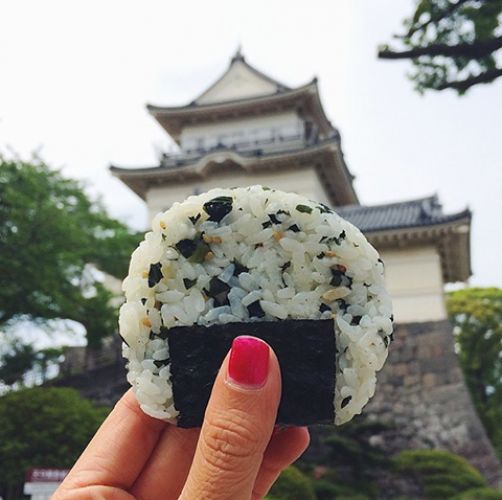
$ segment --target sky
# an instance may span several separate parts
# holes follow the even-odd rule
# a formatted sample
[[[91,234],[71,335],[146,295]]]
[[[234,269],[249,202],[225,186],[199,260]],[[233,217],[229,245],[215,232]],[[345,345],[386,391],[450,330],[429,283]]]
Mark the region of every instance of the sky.
[[[0,151],[13,151],[25,158],[36,150],[50,165],[62,168],[66,175],[84,180],[90,193],[100,197],[112,215],[139,229],[146,228],[146,210],[143,202],[108,172],[109,164],[134,167],[156,165],[158,152],[169,150],[173,143],[145,109],[146,102],[164,105],[182,105],[192,100],[222,74],[239,44],[248,62],[289,86],[302,85],[317,75],[325,112],[341,133],[343,150],[350,170],[356,176],[355,187],[363,204],[384,203],[438,194],[447,212],[461,211],[467,206],[473,211],[472,249],[473,285],[502,285],[502,270],[498,261],[502,238],[502,81],[474,88],[462,99],[450,91],[417,95],[406,75],[411,69],[410,62],[379,61],[376,56],[378,44],[391,41],[392,34],[400,31],[402,20],[413,11],[414,2],[352,0],[271,2],[263,0],[244,1],[180,2],[150,0],[134,1],[7,0],[0,4]]]

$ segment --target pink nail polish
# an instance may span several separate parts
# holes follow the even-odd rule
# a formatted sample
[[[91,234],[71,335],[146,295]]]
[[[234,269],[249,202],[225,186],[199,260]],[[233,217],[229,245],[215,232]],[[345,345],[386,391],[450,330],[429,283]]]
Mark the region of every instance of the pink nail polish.
[[[259,388],[263,386],[267,378],[269,369],[269,348],[267,344],[259,339],[248,336],[239,336],[233,340],[228,367],[228,378],[233,382],[247,388]]]

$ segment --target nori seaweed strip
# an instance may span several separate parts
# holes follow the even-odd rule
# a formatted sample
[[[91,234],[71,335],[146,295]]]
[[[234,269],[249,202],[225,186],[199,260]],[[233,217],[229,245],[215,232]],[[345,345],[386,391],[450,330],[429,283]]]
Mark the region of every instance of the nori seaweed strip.
[[[220,222],[226,215],[232,211],[232,205],[233,201],[232,197],[223,196],[217,197],[205,203],[203,206],[204,211],[209,215],[209,220],[211,221]]]
[[[297,224],[295,224],[291,225],[288,229],[288,230],[292,231],[296,233],[296,232],[300,232],[300,229]]]
[[[332,424],[334,420],[334,397],[336,370],[336,341],[333,332],[334,327],[333,320],[289,320],[233,323],[206,327],[198,325],[170,328],[167,333],[170,356],[171,379],[176,410],[180,412],[177,423],[179,427],[188,428],[201,426],[214,381],[218,372],[222,361],[228,352],[234,339],[241,335],[250,335],[261,338],[271,345],[277,356],[281,367],[282,387],[282,396],[278,411],[277,424],[284,425],[307,425],[319,423]]]
[[[163,275],[161,269],[161,263],[159,262],[154,264],[150,264],[150,266],[148,276],[148,286],[151,288],[155,286],[163,277]]]
[[[265,313],[261,307],[259,301],[255,301],[247,306],[247,309],[250,317],[256,317],[260,318],[265,316]]]
[[[200,219],[201,215],[201,213],[198,213],[197,216],[189,216],[189,220],[191,221],[194,226],[199,219]]]
[[[192,280],[187,278],[184,278],[183,281],[184,285],[187,290],[194,286],[197,281],[197,279]]]
[[[332,278],[330,282],[331,285],[336,286],[342,286],[349,287],[352,285],[353,279],[345,274],[344,272],[340,270],[335,268],[331,268]]]
[[[336,299],[335,301],[339,306],[340,309],[344,311],[349,307],[344,299]]]
[[[234,270],[233,275],[236,276],[244,272],[249,272],[249,268],[248,268],[239,262],[234,260],[233,263],[235,267]]]
[[[316,257],[319,259],[323,259],[325,256],[325,252],[320,252],[322,253],[319,253]]]
[[[272,221],[268,220],[270,221],[263,222],[262,225],[263,229],[265,229],[272,226]]]
[[[362,318],[362,316],[353,316],[352,320],[351,321],[351,325],[359,325]]]
[[[352,398],[352,396],[347,396],[347,397],[343,399],[341,404],[341,408],[343,408],[348,405]]]

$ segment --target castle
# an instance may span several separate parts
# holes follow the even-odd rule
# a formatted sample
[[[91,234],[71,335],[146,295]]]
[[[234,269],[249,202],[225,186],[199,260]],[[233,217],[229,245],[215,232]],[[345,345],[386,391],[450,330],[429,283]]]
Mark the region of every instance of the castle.
[[[395,337],[386,366],[379,375],[376,395],[364,411],[372,417],[394,423],[394,429],[376,438],[391,451],[407,448],[432,447],[446,449],[464,456],[482,471],[492,484],[502,482],[502,471],[470,399],[454,350],[453,332],[447,318],[443,293],[445,284],[465,281],[470,275],[470,246],[471,214],[469,210],[445,215],[437,196],[371,206],[361,204],[353,184],[354,179],[344,159],[339,132],[328,119],[322,107],[317,78],[300,87],[291,88],[271,78],[250,65],[238,50],[222,77],[188,105],[171,107],[147,105],[148,111],[174,140],[179,148],[176,153],[163,155],[158,165],[131,169],[112,166],[110,171],[146,202],[150,217],[188,196],[214,188],[259,184],[302,194],[331,206],[342,216],[360,228],[379,251],[386,266],[386,283],[394,303]],[[126,386],[118,345],[93,366],[87,366],[88,374],[69,374],[66,381],[94,399],[108,403],[117,399]],[[82,354],[75,351],[66,366],[83,366]]]

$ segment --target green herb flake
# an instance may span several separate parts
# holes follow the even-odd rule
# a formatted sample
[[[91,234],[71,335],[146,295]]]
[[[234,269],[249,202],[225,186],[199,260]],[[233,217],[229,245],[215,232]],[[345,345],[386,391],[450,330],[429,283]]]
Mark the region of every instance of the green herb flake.
[[[298,212],[311,214],[313,210],[310,206],[300,204],[296,206],[296,209]]]

